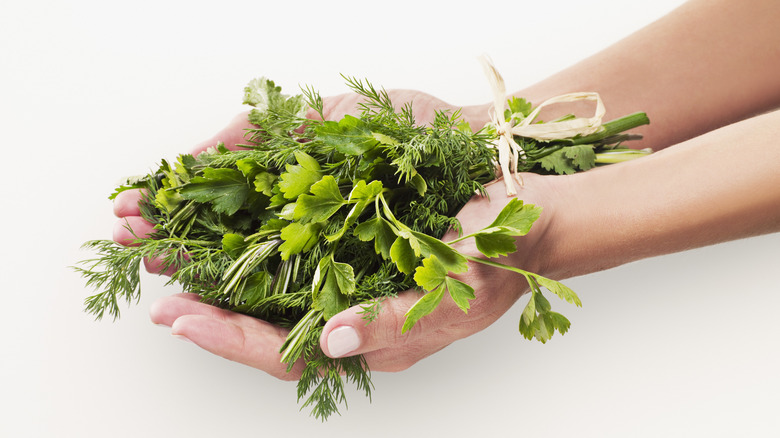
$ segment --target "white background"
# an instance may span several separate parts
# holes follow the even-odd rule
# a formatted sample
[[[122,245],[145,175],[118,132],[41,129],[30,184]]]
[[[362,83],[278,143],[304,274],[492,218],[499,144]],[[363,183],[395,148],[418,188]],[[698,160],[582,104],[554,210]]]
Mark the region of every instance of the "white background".
[[[90,255],[78,249],[85,240],[110,237],[114,220],[107,197],[122,176],[143,173],[212,134],[241,109],[242,87],[253,77],[266,75],[293,93],[300,84],[311,84],[325,95],[347,91],[338,73],[364,77],[385,88],[420,88],[455,104],[487,103],[490,91],[475,57],[489,52],[512,90],[521,89],[605,47],[675,8],[682,0],[512,1],[474,2],[465,7],[442,1],[351,2],[165,1],[112,2],[80,0],[66,1],[4,1],[0,6],[0,189],[2,193],[2,305],[0,309],[0,437],[364,436],[468,436],[607,437],[776,436],[780,431],[780,359],[776,308],[780,307],[780,237],[776,234],[643,261],[567,282],[585,301],[582,310],[553,303],[573,321],[572,332],[545,345],[525,341],[517,332],[520,304],[488,330],[457,343],[403,373],[374,373],[374,402],[351,390],[349,410],[323,424],[297,409],[294,384],[280,382],[256,370],[215,357],[170,336],[168,329],[150,324],[147,310],[155,298],[178,291],[160,278],[146,275],[141,303],[126,309],[118,322],[96,322],[81,310],[86,291],[81,279],[66,267]]]

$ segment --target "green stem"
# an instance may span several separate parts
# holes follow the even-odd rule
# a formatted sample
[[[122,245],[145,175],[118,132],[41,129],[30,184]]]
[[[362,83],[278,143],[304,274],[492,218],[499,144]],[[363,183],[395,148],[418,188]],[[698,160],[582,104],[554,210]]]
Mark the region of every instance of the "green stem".
[[[603,124],[602,127],[603,129],[593,134],[573,139],[570,143],[571,145],[590,144],[597,142],[611,136],[649,123],[649,119],[645,113],[640,112],[625,116]]]
[[[496,262],[476,257],[465,255],[463,255],[467,260],[502,269],[508,270],[522,275],[531,281],[530,279],[536,275],[532,273],[518,268],[517,268]]]
[[[652,153],[650,150],[614,150],[606,152],[598,153],[597,152],[595,162],[598,164],[613,164],[632,160],[634,159],[643,157]]]

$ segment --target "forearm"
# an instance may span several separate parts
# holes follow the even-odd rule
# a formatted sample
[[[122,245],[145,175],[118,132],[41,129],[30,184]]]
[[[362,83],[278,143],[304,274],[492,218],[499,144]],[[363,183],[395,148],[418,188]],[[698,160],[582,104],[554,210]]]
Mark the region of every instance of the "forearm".
[[[751,236],[780,231],[780,110],[722,128],[647,157],[578,174],[554,178],[556,187],[555,212],[545,236],[548,274],[554,277],[563,278],[594,272],[641,259]]]
[[[656,151],[725,125],[777,107],[780,102],[780,84],[777,74],[780,69],[780,34],[777,30],[780,22],[780,2],[773,0],[693,0],[652,24],[597,54],[555,75],[515,94],[538,104],[549,97],[575,91],[595,91],[601,94],[607,109],[606,120],[639,111],[646,111],[652,123],[635,131],[646,136],[641,142],[632,142],[632,147],[651,147]],[[588,109],[560,106],[559,111],[586,114]],[[558,114],[548,114],[546,120]]]

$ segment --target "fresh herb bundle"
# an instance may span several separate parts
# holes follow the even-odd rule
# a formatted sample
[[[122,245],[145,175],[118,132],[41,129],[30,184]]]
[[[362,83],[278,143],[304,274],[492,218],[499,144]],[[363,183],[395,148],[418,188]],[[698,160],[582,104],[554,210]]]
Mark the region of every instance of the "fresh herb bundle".
[[[513,198],[488,227],[455,241],[472,238],[485,258],[466,256],[439,239],[450,229],[460,229],[455,215],[475,193],[484,193],[484,184],[495,180],[495,128],[473,132],[457,113],[437,112],[430,126],[417,126],[410,104],[397,111],[386,92],[358,79],[345,78],[351,89],[365,98],[360,117],[346,116],[337,122],[305,119],[308,108],[323,114],[322,99],[311,88],[296,96],[285,96],[273,82],[263,78],[252,81],[245,89],[245,103],[254,107],[248,118],[257,128],[247,131],[245,150],[230,151],[221,144],[197,156],[181,155],[174,164],[164,160],[155,172],[119,187],[113,195],[130,188],[144,189],[141,215],[155,226],[153,236],[137,238],[133,247],[102,240],[86,242],[85,247],[98,253],[96,258],[83,261],[77,269],[98,292],[85,300],[86,310],[100,319],[107,313],[117,319],[120,301],[135,302],[140,294],[139,263],[145,258],[162,258],[164,270],[174,270],[170,280],[214,305],[249,315],[291,329],[281,353],[289,367],[301,359],[307,364],[298,385],[298,396],[317,418],[326,419],[345,401],[344,380],[351,381],[369,397],[372,389],[369,370],[362,356],[332,360],[320,351],[319,340],[325,320],[352,306],[361,305],[368,323],[378,315],[383,299],[413,287],[425,293],[408,312],[402,331],[408,331],[448,295],[465,313],[475,289],[450,275],[466,272],[470,261],[515,271],[529,282],[531,295],[520,322],[520,332],[527,338],[546,342],[556,330],[563,334],[570,328],[568,319],[550,310],[550,304],[541,293],[543,287],[570,303],[581,305],[575,293],[558,281],[489,260],[516,251],[515,239],[528,233],[542,209]],[[526,155],[517,170],[544,173],[571,173],[614,160],[614,154],[635,154],[619,145],[630,138],[624,131],[648,122],[641,112],[606,124],[595,135],[545,142],[515,136]],[[528,117],[532,108],[528,102],[514,98],[509,100],[506,120]]]

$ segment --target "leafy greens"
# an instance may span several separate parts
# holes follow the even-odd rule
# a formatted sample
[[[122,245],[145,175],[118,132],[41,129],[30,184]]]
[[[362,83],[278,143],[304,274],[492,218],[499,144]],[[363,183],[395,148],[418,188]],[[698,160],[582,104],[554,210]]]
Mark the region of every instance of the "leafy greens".
[[[254,107],[248,117],[254,128],[247,131],[245,149],[230,151],[221,144],[196,156],[182,155],[173,163],[164,160],[155,172],[118,188],[113,195],[131,188],[143,188],[142,216],[156,227],[152,236],[137,238],[133,247],[97,239],[84,245],[98,255],[76,268],[98,292],[85,300],[86,310],[101,319],[106,313],[117,319],[121,301],[134,302],[140,296],[139,263],[145,258],[162,258],[163,268],[173,270],[171,281],[213,305],[250,315],[291,329],[281,353],[290,370],[299,359],[306,365],[298,385],[298,396],[317,418],[325,419],[345,403],[344,381],[352,382],[370,398],[372,386],[369,369],[361,356],[331,360],[318,347],[324,321],[353,305],[362,305],[365,320],[376,319],[383,299],[413,287],[425,293],[408,312],[401,331],[406,332],[448,298],[466,313],[477,291],[451,275],[465,272],[472,261],[511,270],[526,278],[532,290],[518,328],[525,338],[546,342],[557,331],[565,334],[571,323],[552,309],[541,288],[577,305],[582,305],[574,292],[559,282],[490,259],[516,251],[515,239],[528,233],[542,209],[513,198],[487,228],[449,243],[439,240],[448,229],[460,229],[455,215],[475,193],[484,193],[484,184],[495,179],[493,141],[497,134],[490,127],[474,133],[455,113],[437,112],[430,126],[417,126],[409,104],[396,111],[387,93],[361,80],[346,77],[349,87],[365,99],[360,117],[346,116],[337,122],[306,119],[309,108],[323,115],[322,100],[311,88],[296,96],[287,96],[271,81],[260,77],[245,88],[245,103]],[[544,143],[516,136],[526,155],[517,170],[565,174],[593,168],[605,154],[631,153],[619,146],[632,137],[621,132],[648,122],[641,112],[606,124],[600,133]],[[523,99],[512,98],[505,116],[507,120],[528,117],[532,106]],[[484,258],[469,257],[454,250],[452,243],[472,237]]]

